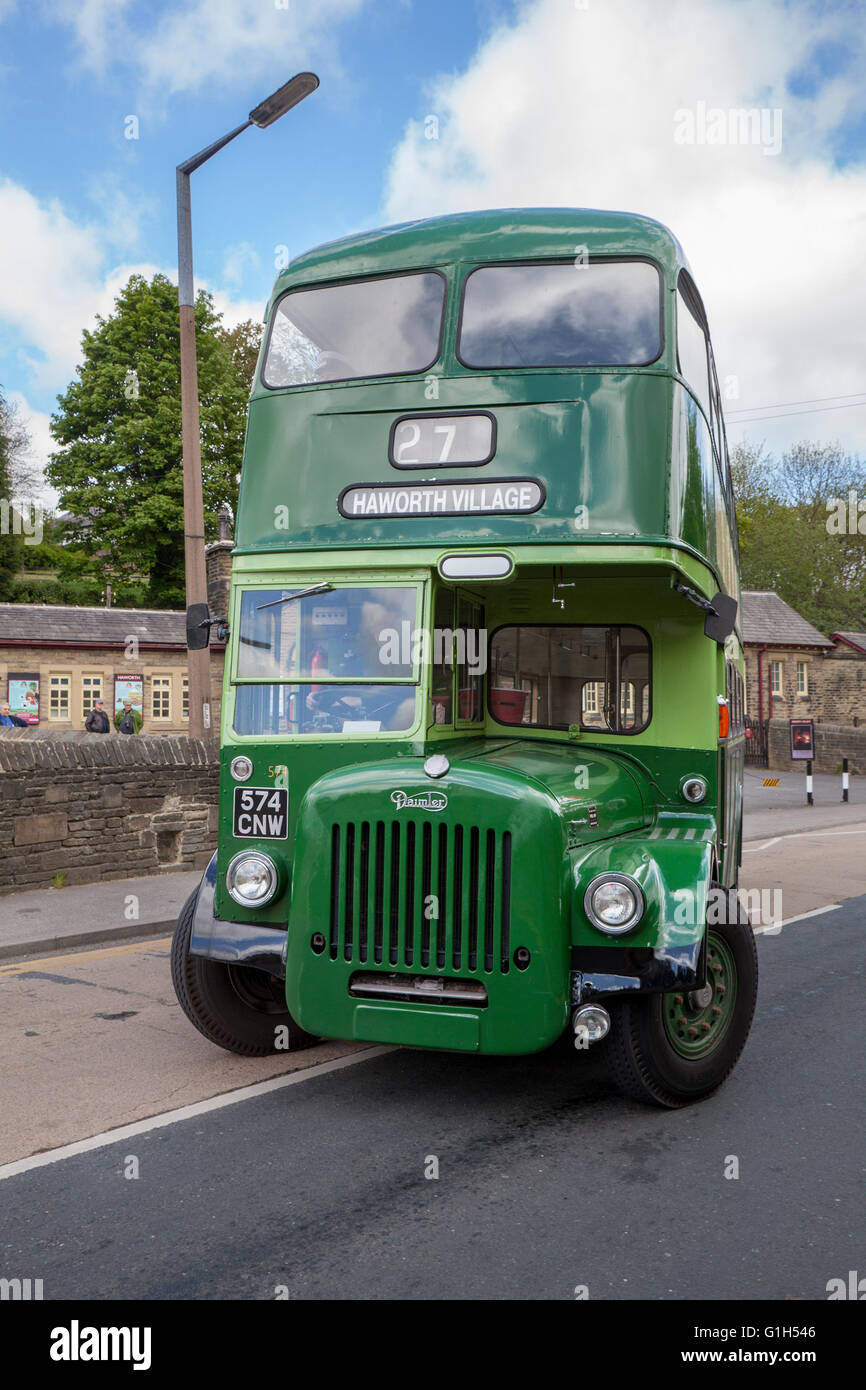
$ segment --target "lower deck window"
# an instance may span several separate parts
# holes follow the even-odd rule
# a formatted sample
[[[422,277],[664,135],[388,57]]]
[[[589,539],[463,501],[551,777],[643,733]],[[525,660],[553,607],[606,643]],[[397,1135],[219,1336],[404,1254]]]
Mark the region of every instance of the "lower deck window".
[[[411,728],[415,717],[416,687],[408,685],[336,684],[323,685],[252,684],[237,686],[233,731],[240,735],[287,735],[372,734],[404,731]]]
[[[502,627],[494,635],[491,642],[489,704],[490,713],[499,723],[554,729],[578,726],[581,730],[618,733],[636,733],[648,726],[651,708],[650,640],[644,630],[630,626],[547,625]]]

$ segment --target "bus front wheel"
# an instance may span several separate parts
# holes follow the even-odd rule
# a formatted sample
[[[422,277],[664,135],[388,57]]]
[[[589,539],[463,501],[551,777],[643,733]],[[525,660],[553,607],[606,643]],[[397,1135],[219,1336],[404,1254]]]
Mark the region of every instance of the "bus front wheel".
[[[717,1089],[732,1072],[745,1045],[750,1029],[757,996],[758,966],[754,932],[738,899],[729,920],[709,924],[707,930],[707,984],[701,989],[626,998],[611,1004],[611,1033],[604,1044],[609,1076],[623,1094],[646,1103],[675,1108],[703,1099]]]
[[[190,1022],[210,1041],[234,1053],[246,1056],[262,1056],[297,1050],[311,1045],[317,1040],[299,1027],[286,1008],[283,982],[265,971],[191,955],[189,946],[197,896],[194,892],[182,908],[174,933],[171,956],[172,981],[178,1001]]]

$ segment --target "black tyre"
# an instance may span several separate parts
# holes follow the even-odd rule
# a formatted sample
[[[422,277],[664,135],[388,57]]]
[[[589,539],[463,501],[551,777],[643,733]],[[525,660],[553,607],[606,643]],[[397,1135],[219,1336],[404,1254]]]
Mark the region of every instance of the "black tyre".
[[[311,1045],[317,1039],[298,1027],[286,1007],[283,982],[265,971],[189,955],[189,944],[197,895],[194,891],[181,910],[173,938],[171,958],[172,981],[179,1002],[188,1019],[210,1041],[234,1053],[249,1056],[262,1056],[297,1050]]]
[[[757,998],[758,964],[754,933],[743,908],[736,898],[731,910],[717,914],[729,920],[711,921],[707,928],[707,984],[705,989],[639,996],[610,1003],[611,1030],[604,1046],[608,1073],[621,1093],[643,1102],[675,1109],[707,1097],[727,1079],[737,1062],[748,1038]],[[719,895],[724,891],[713,885]]]

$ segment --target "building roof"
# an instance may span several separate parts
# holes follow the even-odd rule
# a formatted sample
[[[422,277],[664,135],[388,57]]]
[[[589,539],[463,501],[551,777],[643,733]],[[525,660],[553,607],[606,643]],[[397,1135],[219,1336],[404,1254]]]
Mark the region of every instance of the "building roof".
[[[831,640],[834,642],[841,641],[862,652],[866,653],[866,632],[838,631],[831,634]]]
[[[743,590],[741,596],[743,642],[748,645],[762,645],[830,648],[833,644],[773,591],[749,591]]]
[[[186,649],[185,613],[165,610],[152,610],[55,605],[17,604],[0,603],[0,644],[68,646],[123,646],[134,636],[141,644]]]

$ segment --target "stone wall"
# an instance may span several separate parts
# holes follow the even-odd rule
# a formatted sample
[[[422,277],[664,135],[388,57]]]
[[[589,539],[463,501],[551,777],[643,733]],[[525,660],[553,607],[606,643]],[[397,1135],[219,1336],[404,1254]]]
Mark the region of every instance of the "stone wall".
[[[154,873],[205,867],[216,845],[218,797],[218,745],[181,736],[108,736],[71,732],[48,734],[4,728],[0,730],[0,803],[5,851],[0,861],[0,895],[16,889],[50,887],[59,871],[68,885]]]
[[[813,772],[840,774],[843,757],[849,758],[849,773],[866,775],[866,728],[826,722],[815,722],[815,757],[813,761]],[[769,726],[769,769],[776,771],[789,771],[796,767],[805,768],[805,763],[791,760],[789,726],[787,720],[773,718]]]

